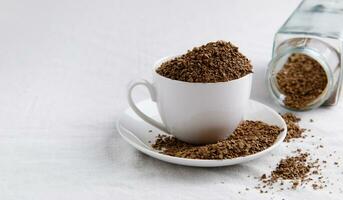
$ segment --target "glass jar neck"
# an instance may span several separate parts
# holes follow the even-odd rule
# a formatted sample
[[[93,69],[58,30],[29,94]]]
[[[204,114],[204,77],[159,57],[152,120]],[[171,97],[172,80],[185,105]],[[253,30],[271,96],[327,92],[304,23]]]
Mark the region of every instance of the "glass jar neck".
[[[283,102],[284,96],[277,85],[276,75],[285,64],[290,56],[297,53],[306,55],[312,58],[318,62],[322,67],[327,77],[327,85],[325,89],[320,96],[317,97],[314,101],[310,103],[306,107],[296,110],[306,110],[315,108],[325,104],[329,105],[332,104],[333,99],[337,95],[333,95],[336,85],[338,85],[338,81],[340,73],[339,66],[339,55],[336,50],[329,45],[322,41],[314,38],[293,38],[284,41],[277,46],[274,47],[273,58],[269,64],[267,74],[267,78],[270,91],[272,95],[279,104],[286,107]],[[292,108],[287,107],[288,110]]]

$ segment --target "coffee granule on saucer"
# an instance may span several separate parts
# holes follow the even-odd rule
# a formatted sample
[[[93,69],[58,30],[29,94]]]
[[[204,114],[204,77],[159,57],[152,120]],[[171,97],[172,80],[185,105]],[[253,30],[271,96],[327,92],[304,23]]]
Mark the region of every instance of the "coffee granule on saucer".
[[[238,51],[238,47],[234,46],[232,43],[224,41],[219,41],[215,42],[211,42],[205,45],[198,47],[196,47],[184,54],[171,60],[165,62],[155,71],[159,74],[170,79],[188,82],[209,83],[220,82],[224,82],[240,78],[252,72],[252,66],[246,57]]]
[[[226,139],[213,144],[201,145],[197,145],[189,144],[179,140],[173,136],[159,135],[152,147],[164,154],[178,157],[194,159],[228,159],[250,155],[264,150],[273,145],[279,135],[283,130],[282,128],[259,121],[253,121],[247,120],[242,122],[230,136]]]
[[[302,138],[306,137],[302,134],[307,130],[300,127],[298,123],[301,119],[296,116],[292,113],[286,113],[280,116],[285,120],[287,127],[287,135],[285,139],[284,140],[285,142],[289,142],[292,140],[290,139],[298,138]]]
[[[323,68],[316,60],[304,54],[295,53],[290,56],[287,61],[279,72],[277,73],[276,78],[278,86],[280,90],[285,96],[284,103],[287,107],[295,109],[300,109],[305,108],[315,100],[322,94],[326,87],[328,82],[327,77]]]

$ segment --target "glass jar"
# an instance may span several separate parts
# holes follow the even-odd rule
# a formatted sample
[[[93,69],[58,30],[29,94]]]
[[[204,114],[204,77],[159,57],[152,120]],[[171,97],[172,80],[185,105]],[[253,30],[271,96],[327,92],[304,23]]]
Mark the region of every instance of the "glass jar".
[[[340,97],[342,73],[342,65],[343,35],[343,1],[339,0],[304,0],[283,25],[275,35],[272,58],[269,64],[267,72],[267,80],[271,95],[276,101],[280,105],[292,110],[306,110],[316,108],[322,105],[336,105]],[[290,56],[295,54],[303,54],[313,59],[319,63],[325,73],[327,80],[326,86],[319,95],[305,106],[298,108],[287,106],[285,103],[286,96],[280,87],[277,80],[277,75],[286,63]]]

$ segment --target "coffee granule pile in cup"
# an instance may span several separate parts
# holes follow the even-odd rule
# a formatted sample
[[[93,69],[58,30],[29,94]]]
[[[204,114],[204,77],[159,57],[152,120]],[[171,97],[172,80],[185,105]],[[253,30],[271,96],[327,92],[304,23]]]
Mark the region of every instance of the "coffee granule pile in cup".
[[[304,54],[296,53],[290,56],[287,61],[282,68],[277,74],[276,78],[278,86],[281,92],[285,95],[285,99],[283,101],[285,106],[295,109],[303,109],[310,105],[322,94],[326,87],[328,82],[326,74],[323,68],[317,61],[310,57]]]
[[[181,141],[172,136],[160,135],[157,138],[156,142],[152,146],[154,149],[158,150],[162,153],[172,156],[194,159],[229,159],[238,157],[251,155],[264,150],[273,145],[279,135],[284,130],[279,127],[259,121],[253,121],[247,120],[242,122],[230,136],[226,139],[213,144],[201,145],[193,145]]]
[[[246,57],[238,51],[238,47],[234,46],[232,43],[223,41],[218,41],[216,42],[211,42],[202,46],[193,48],[193,49],[185,54],[163,63],[160,67],[156,69],[157,73],[165,77],[175,80],[190,82],[209,83],[220,82],[224,82],[240,78],[252,72],[252,66]]]

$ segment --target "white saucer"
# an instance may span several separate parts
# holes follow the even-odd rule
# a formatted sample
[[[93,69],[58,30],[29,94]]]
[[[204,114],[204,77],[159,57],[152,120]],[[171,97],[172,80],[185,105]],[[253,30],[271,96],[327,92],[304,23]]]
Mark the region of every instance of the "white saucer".
[[[162,154],[152,148],[151,146],[155,141],[157,134],[165,134],[165,133],[145,122],[140,118],[129,108],[123,113],[117,123],[117,128],[121,136],[130,144],[138,150],[150,156],[166,162],[182,165],[200,167],[213,167],[233,165],[253,160],[261,157],[280,145],[286,136],[287,132],[287,127],[284,121],[280,115],[272,109],[265,105],[250,99],[248,113],[245,114],[244,119],[247,120],[260,120],[269,124],[278,126],[284,129],[284,131],[280,133],[275,143],[271,146],[263,151],[248,156],[231,159],[217,160],[188,159],[175,157]],[[137,103],[138,107],[148,115],[159,121],[160,121],[155,103],[150,100],[147,100]]]

